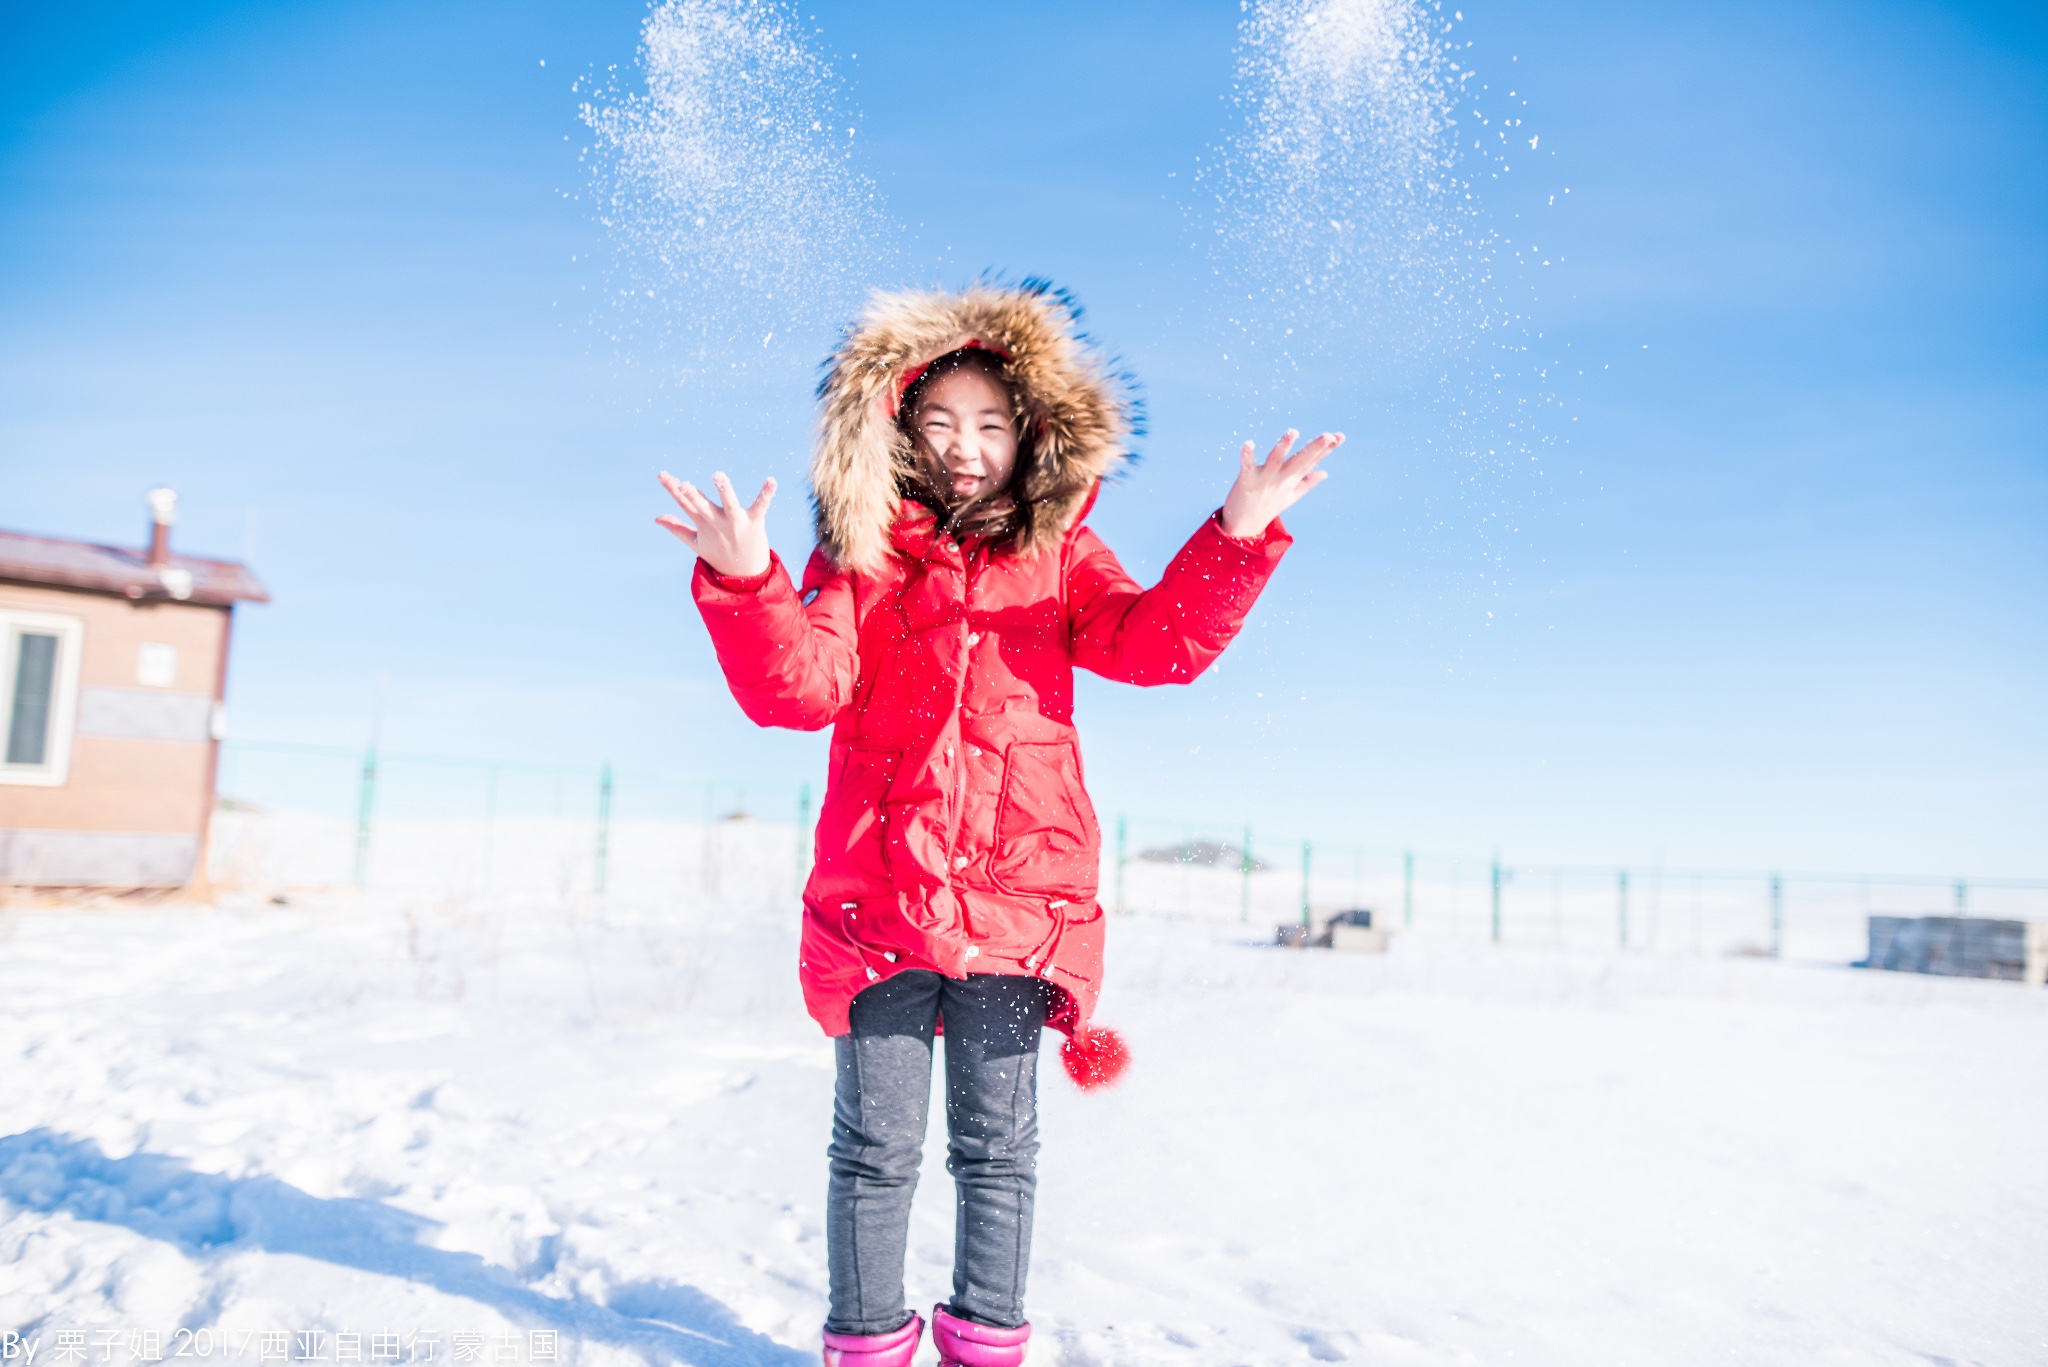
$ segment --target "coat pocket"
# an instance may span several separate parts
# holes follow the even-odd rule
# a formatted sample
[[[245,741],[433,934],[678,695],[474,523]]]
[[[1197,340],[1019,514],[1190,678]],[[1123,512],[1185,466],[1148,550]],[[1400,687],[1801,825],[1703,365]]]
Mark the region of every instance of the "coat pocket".
[[[1013,744],[1008,748],[990,869],[993,881],[1006,891],[1027,896],[1044,895],[1078,901],[1092,901],[1099,883],[1099,830],[1081,779],[1078,753],[1072,741]]]
[[[875,893],[891,887],[886,856],[887,797],[902,759],[900,750],[854,748],[847,749],[828,787],[817,825],[816,856],[822,872],[829,873],[828,893]]]
[[[894,893],[844,901],[839,906],[842,930],[850,942],[881,957],[891,963],[925,967],[933,960],[935,936],[932,928],[920,925],[904,912],[902,897]]]

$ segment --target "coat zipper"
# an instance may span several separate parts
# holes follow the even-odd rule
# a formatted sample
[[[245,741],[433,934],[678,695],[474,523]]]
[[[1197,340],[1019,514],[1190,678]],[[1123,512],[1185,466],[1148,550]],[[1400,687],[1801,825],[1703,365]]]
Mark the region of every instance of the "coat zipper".
[[[956,681],[951,723],[955,739],[946,746],[954,772],[952,804],[949,813],[949,840],[945,857],[945,886],[959,896],[953,885],[956,870],[954,861],[961,834],[964,791],[965,749],[961,721],[968,669],[972,666],[967,653],[972,648],[964,643],[964,638],[972,634],[968,606],[971,590],[968,574],[970,556],[964,546],[962,550],[963,586],[961,629],[963,636],[963,664]]]

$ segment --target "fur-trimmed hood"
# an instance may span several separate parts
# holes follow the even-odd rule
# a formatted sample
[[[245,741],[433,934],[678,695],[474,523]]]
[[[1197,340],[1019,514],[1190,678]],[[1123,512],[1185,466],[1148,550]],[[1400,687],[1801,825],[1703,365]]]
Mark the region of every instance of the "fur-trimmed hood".
[[[1057,544],[1077,519],[1097,483],[1123,463],[1136,412],[1127,384],[1075,328],[1080,311],[1069,297],[1040,281],[1013,287],[982,285],[959,292],[878,293],[831,358],[820,390],[821,414],[811,479],[818,543],[843,568],[872,571],[888,557],[890,527],[899,517],[903,476],[916,465],[912,445],[896,421],[899,398],[908,383],[936,358],[974,343],[1002,356],[1025,432],[1014,489],[1018,502],[1030,506],[1015,551],[1027,555]]]

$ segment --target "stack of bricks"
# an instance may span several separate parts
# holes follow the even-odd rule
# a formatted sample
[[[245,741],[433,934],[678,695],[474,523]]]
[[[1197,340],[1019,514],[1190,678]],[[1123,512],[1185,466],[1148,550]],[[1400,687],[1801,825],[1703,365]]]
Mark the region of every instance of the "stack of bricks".
[[[1868,967],[1945,975],[2011,979],[2039,985],[2048,980],[2048,921],[2028,921],[1949,916],[1904,917],[1870,916]]]

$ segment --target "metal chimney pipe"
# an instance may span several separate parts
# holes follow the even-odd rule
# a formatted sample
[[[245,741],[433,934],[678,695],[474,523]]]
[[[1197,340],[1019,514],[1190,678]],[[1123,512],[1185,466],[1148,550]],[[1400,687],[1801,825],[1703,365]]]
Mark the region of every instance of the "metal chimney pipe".
[[[161,568],[170,565],[170,530],[175,518],[177,495],[171,488],[160,487],[148,491],[147,500],[153,523],[148,562],[151,567]]]

